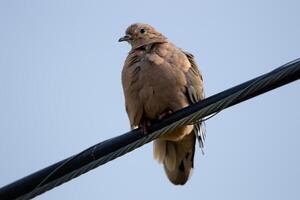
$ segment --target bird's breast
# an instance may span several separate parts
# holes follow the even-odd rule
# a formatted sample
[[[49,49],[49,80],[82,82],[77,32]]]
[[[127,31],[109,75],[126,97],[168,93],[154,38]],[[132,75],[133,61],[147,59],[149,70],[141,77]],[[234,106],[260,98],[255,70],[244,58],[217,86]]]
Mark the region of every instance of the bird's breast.
[[[131,80],[131,89],[137,94],[133,95],[138,98],[137,100],[143,105],[144,115],[148,118],[153,119],[157,119],[160,114],[168,110],[175,111],[184,107],[188,105],[186,98],[184,94],[186,82],[185,76],[181,70],[172,66],[168,63],[161,59],[158,55],[152,54],[145,59],[140,62],[136,63],[132,69]]]

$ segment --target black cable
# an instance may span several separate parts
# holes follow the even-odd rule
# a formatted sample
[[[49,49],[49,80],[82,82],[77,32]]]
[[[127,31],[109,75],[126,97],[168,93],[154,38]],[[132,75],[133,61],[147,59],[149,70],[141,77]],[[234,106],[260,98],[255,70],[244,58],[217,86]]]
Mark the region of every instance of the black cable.
[[[77,154],[34,173],[3,187],[0,190],[0,200],[15,199],[29,199],[46,191],[51,189],[107,162],[125,154],[153,140],[163,134],[179,126],[193,123],[202,119],[207,116],[244,101],[276,88],[294,81],[300,79],[300,58],[270,72],[241,84],[209,97],[199,102],[174,113],[150,127],[148,135],[144,135],[139,128],[124,134],[97,144]]]

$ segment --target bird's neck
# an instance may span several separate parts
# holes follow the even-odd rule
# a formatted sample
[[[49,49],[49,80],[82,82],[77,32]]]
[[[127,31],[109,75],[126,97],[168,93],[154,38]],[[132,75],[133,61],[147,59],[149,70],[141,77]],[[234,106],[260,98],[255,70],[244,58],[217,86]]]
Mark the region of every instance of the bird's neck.
[[[160,38],[155,38],[145,41],[141,41],[140,43],[132,45],[132,50],[143,49],[147,50],[150,49],[157,44],[167,43],[168,42],[167,38],[163,37],[158,37]]]

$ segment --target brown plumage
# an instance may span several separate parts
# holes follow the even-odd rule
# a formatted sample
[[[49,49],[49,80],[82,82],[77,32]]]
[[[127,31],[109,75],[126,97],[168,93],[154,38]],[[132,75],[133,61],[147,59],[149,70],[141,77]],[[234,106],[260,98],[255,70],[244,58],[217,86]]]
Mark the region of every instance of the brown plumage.
[[[203,80],[192,54],[185,52],[178,48],[173,44],[164,36],[149,25],[137,23],[129,26],[124,37],[118,41],[126,41],[133,46],[126,59],[122,73],[122,81],[125,98],[126,109],[130,122],[132,128],[137,127],[141,127],[145,130],[151,121],[163,118],[167,114],[174,112],[200,100],[204,98],[203,87]],[[163,163],[165,171],[170,181],[177,185],[181,185],[185,184],[193,167],[193,162],[195,150],[195,144],[196,136],[199,140],[201,148],[205,138],[204,132],[200,130],[201,124],[180,127],[173,132],[159,138],[154,141],[154,157],[159,163]]]

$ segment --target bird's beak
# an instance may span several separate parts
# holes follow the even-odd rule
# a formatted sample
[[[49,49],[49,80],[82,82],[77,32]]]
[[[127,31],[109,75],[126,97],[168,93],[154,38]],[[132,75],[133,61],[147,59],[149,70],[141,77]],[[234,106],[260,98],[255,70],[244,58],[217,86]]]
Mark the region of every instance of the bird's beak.
[[[119,42],[127,41],[127,43],[130,39],[131,41],[131,36],[129,35],[125,35],[125,36],[120,38],[118,41]]]

